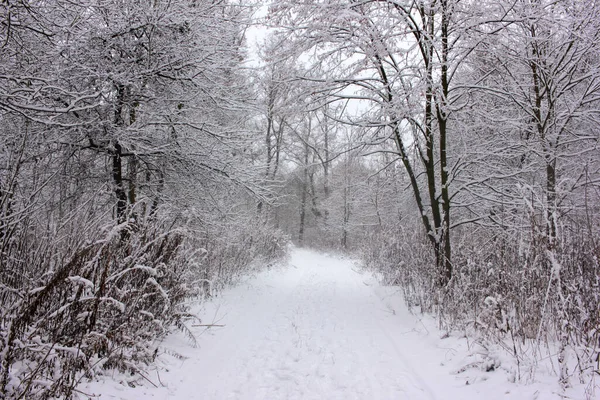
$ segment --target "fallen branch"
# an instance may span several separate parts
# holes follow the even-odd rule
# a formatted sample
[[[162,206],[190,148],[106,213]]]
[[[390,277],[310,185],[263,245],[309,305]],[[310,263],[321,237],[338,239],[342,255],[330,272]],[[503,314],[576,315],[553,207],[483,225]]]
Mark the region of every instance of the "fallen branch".
[[[138,370],[134,371],[136,372],[143,378],[150,383],[156,388],[158,388],[158,385],[157,385],[153,382],[140,371]]]
[[[224,327],[227,325],[221,324],[195,324],[191,326],[194,327]]]

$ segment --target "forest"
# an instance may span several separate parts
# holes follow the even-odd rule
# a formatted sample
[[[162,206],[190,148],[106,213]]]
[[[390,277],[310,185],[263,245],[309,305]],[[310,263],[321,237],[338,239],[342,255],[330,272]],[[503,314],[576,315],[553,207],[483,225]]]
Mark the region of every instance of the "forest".
[[[271,2],[234,0],[0,0],[0,396],[22,400],[75,396],[78,384],[104,370],[139,371],[155,359],[158,343],[173,330],[187,331],[196,318],[189,302],[210,297],[243,276],[284,259],[291,245],[354,254],[386,284],[398,286],[411,309],[436,316],[441,328],[470,330],[495,343],[510,343],[507,351],[518,360],[538,357],[542,348],[556,345],[557,379],[566,388],[574,381],[587,381],[599,373],[600,341],[600,6],[595,0],[279,0]]]

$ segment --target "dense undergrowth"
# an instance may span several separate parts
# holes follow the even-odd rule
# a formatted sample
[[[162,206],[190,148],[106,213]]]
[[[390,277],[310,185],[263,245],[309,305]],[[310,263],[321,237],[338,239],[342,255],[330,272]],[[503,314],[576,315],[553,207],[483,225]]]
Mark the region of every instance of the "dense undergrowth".
[[[205,238],[198,238],[198,233],[182,229],[170,229],[156,222],[143,225],[127,223],[112,228],[100,229],[87,240],[70,239],[65,242],[49,235],[33,235],[27,231],[17,232],[4,250],[1,268],[0,307],[1,371],[0,391],[6,398],[25,399],[44,399],[58,396],[71,397],[77,390],[77,385],[83,378],[92,378],[102,370],[111,369],[135,373],[156,357],[159,342],[173,329],[180,329],[189,334],[188,326],[196,317],[189,313],[189,300],[216,290],[237,275],[242,274],[252,261],[272,262],[285,254],[285,238],[266,228],[251,230],[239,224],[216,232],[205,231]]]
[[[414,230],[407,227],[399,227],[395,230],[383,231],[372,237],[363,254],[366,264],[381,274],[385,283],[401,286],[407,304],[421,312],[437,314],[441,328],[448,331],[456,329],[466,332],[481,343],[499,345],[514,357],[516,365],[526,364],[535,368],[536,363],[549,356],[555,363],[555,371],[564,388],[577,381],[588,382],[598,374],[597,358],[600,351],[600,302],[599,279],[600,275],[598,237],[589,235],[587,231],[571,231],[564,229],[560,246],[549,249],[542,235],[530,234],[515,238],[502,231],[485,229],[466,230],[455,234],[454,276],[448,286],[441,288],[436,284],[435,260],[423,235],[414,235]],[[527,381],[531,375],[523,370],[515,371],[515,379]]]

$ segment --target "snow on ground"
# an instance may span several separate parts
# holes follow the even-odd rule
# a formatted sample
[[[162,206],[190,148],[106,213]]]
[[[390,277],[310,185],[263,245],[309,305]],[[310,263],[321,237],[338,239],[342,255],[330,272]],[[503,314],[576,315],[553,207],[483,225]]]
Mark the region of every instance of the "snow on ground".
[[[295,248],[288,265],[265,271],[224,292],[197,309],[204,322],[226,325],[212,328],[193,327],[199,347],[193,348],[183,334],[172,334],[161,346],[157,364],[141,375],[126,377],[122,375],[107,376],[104,381],[87,383],[79,388],[86,398],[134,400],[179,399],[225,400],[230,399],[408,399],[413,400],[494,399],[585,399],[583,385],[560,395],[556,377],[538,373],[533,383],[526,385],[511,383],[515,373],[508,360],[487,373],[485,366],[503,358],[490,356],[464,338],[452,335],[443,339],[431,319],[414,317],[404,305],[397,288],[380,286],[372,276],[357,269],[357,262]]]

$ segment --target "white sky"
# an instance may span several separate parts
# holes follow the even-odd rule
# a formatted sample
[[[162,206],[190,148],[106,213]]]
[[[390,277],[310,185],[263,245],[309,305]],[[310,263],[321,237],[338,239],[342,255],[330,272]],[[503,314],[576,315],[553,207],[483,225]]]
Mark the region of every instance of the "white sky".
[[[268,34],[270,28],[258,23],[261,20],[267,16],[268,10],[268,4],[265,3],[257,9],[253,16],[253,18],[256,23],[248,28],[246,31],[246,37],[248,49],[248,64],[253,67],[258,67],[261,63],[258,55],[258,51]]]

